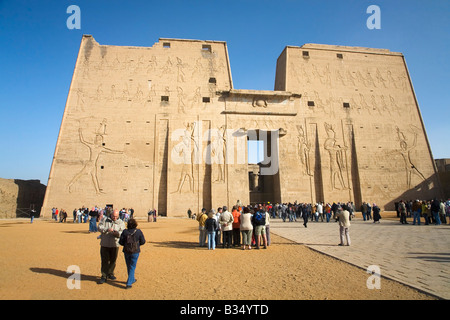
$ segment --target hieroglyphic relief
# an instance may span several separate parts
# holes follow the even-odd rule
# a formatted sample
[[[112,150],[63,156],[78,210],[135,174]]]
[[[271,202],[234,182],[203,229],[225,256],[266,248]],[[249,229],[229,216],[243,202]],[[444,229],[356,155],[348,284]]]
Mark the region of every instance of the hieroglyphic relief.
[[[97,173],[98,169],[98,161],[99,157],[102,153],[117,154],[122,154],[124,151],[115,150],[105,147],[103,143],[103,136],[106,131],[106,119],[103,119],[101,124],[95,135],[93,142],[90,142],[84,139],[81,126],[78,131],[79,133],[79,140],[81,143],[89,148],[89,159],[85,161],[83,168],[73,177],[67,186],[69,192],[70,194],[72,186],[84,175],[89,173],[96,192],[98,194],[103,192],[101,189]]]
[[[79,110],[82,112],[86,111],[84,109],[85,102],[86,100],[84,91],[82,88],[78,87],[76,93],[77,91],[77,95],[76,110],[80,109]]]
[[[327,136],[327,138],[324,143],[324,149],[328,152],[330,161],[330,182],[332,189],[348,189],[348,186],[345,184],[344,179],[343,171],[346,170],[345,159],[345,154],[344,154],[347,149],[346,145],[342,146],[337,143],[336,132],[332,125],[325,122],[324,124]]]
[[[186,105],[184,101],[184,100],[186,97],[186,96],[183,91],[182,87],[178,86],[177,89],[178,107],[177,111],[179,112],[177,113],[183,113],[185,114],[186,112],[185,107],[186,109]]]
[[[217,166],[213,165],[213,169],[212,174],[213,174],[212,181],[214,183],[221,183],[225,182],[225,164],[226,160],[225,155],[225,151],[227,146],[226,139],[226,127],[227,126],[223,125],[216,130],[212,130],[213,135],[211,143],[211,156],[214,160],[210,162],[212,164],[216,162]]]
[[[184,66],[183,62],[178,56],[177,59],[177,82],[185,82],[185,75],[183,70]]]
[[[313,63],[309,64],[292,62],[290,64],[290,75],[298,84],[303,85],[314,83],[324,85],[328,88],[333,88],[339,86],[349,86],[365,88],[391,88],[400,89],[405,92],[407,89],[407,78],[403,72],[394,74],[394,72],[388,69],[380,70],[380,67],[366,67],[362,69],[355,67],[332,66],[328,63],[322,66]]]
[[[154,74],[152,73],[156,72],[157,64],[158,66],[157,60],[155,55],[152,55],[152,56],[148,63],[147,74]]]
[[[268,201],[339,201],[355,199],[378,201],[389,208],[398,195],[408,194],[407,184],[413,187],[425,177],[434,183],[433,166],[416,101],[402,55],[374,49],[347,48],[340,57],[335,54],[341,50],[335,46],[311,46],[310,59],[304,59],[296,48],[289,46],[280,57],[276,80],[283,91],[233,90],[227,52],[225,44],[178,39],[164,40],[151,48],[100,46],[92,38],[84,37],[66,107],[65,119],[52,167],[46,208],[53,205],[69,207],[82,200],[88,203],[104,204],[105,196],[96,196],[94,190],[102,191],[102,184],[115,206],[132,206],[139,203],[139,213],[156,207],[161,214],[184,215],[186,205],[194,212],[214,206],[235,203],[239,199],[249,202],[248,180],[250,171],[246,162],[248,154],[246,133],[278,130],[279,138],[276,145],[266,149],[268,154],[275,150],[279,160],[279,175],[270,180],[274,189],[264,195]],[[211,165],[193,161],[195,146],[193,124],[184,128],[182,121],[188,116],[190,122],[196,120],[202,128],[215,129],[223,124],[235,130],[232,137],[241,139],[244,162],[230,163],[229,157],[222,168],[220,161]],[[106,154],[105,149],[92,150],[93,160],[107,167],[95,176],[95,165],[88,166],[88,148],[82,141],[94,144],[103,139],[111,149],[123,149],[112,145],[120,144],[124,136],[128,139],[121,155]],[[224,154],[219,137],[214,141],[201,139],[201,151],[213,147],[215,156],[222,158]],[[108,119],[88,129],[84,121],[81,136],[77,132],[80,119]],[[180,151],[179,158],[187,157],[190,161],[173,162],[173,146]],[[394,141],[396,123],[405,137],[404,142]],[[420,129],[415,146],[409,123]],[[236,147],[234,139],[227,135],[226,145]],[[189,149],[180,147],[186,140],[190,141]],[[324,128],[323,121],[337,125]],[[175,131],[179,131],[178,142],[173,140]],[[382,130],[373,129],[375,124],[383,126]],[[70,196],[67,185],[72,179]],[[434,196],[431,191],[423,197]]]
[[[197,153],[199,148],[197,139],[195,139],[195,131],[196,123],[194,122],[192,123],[186,123],[185,126],[184,134],[180,143],[174,146],[171,154],[176,153],[178,158],[181,162],[180,178],[176,190],[171,193],[182,193],[184,184],[188,179],[189,187],[189,192],[194,192],[194,158]]]
[[[411,152],[416,148],[419,129],[411,125],[410,128],[413,134],[413,139],[412,143],[407,141],[410,140],[406,136],[404,132],[397,127],[396,126],[397,139],[399,142],[400,148],[396,150],[402,155],[404,162],[406,174],[406,182],[407,188],[411,188],[412,175],[414,174],[419,177],[422,181],[426,180],[423,174],[418,169],[413,161],[411,156]]]
[[[338,64],[327,63],[321,64],[313,60],[301,58],[294,54],[289,63],[289,74],[291,86],[304,89],[309,88],[310,93],[314,92],[315,97],[309,97],[315,104],[315,110],[331,115],[335,114],[333,108],[342,108],[342,102],[350,102],[350,110],[354,109],[360,114],[365,114],[381,116],[394,113],[402,117],[407,116],[413,118],[417,114],[411,113],[414,103],[404,103],[404,99],[410,90],[407,73],[403,70],[386,66],[368,66],[360,67],[352,65],[353,61],[349,59],[343,59],[347,63]],[[348,87],[337,97],[333,97],[333,91],[322,89],[341,88]],[[318,90],[314,88],[323,88]]]
[[[298,142],[297,144],[298,156],[299,154],[301,165],[302,163],[303,174],[310,176],[313,176],[313,172],[311,168],[310,153],[311,149],[311,145],[308,141],[303,125],[297,125],[297,132],[298,130],[297,138]]]
[[[203,70],[202,58],[197,58],[191,75],[191,78],[195,78],[196,76],[200,76],[202,75],[204,71]]]
[[[127,55],[119,56],[116,51],[103,47],[98,50],[89,49],[82,62],[83,78],[98,79],[96,90],[80,88],[79,97],[76,102],[79,109],[85,112],[85,106],[91,103],[92,99],[96,104],[101,101],[108,107],[113,102],[117,107],[121,102],[134,103],[148,103],[152,104],[158,101],[157,96],[171,96],[166,91],[167,86],[161,86],[162,78],[176,79],[177,85],[177,98],[175,104],[179,113],[185,113],[188,108],[199,107],[206,109],[207,105],[203,103],[201,98],[208,96],[212,99],[216,94],[216,74],[224,71],[227,67],[222,57],[217,52],[207,53],[202,51],[202,57],[197,57],[190,60],[180,56],[165,55],[162,60],[157,54],[139,54],[138,49],[132,49]],[[192,87],[190,83],[186,83],[187,75],[191,74],[197,78],[206,73],[215,80],[209,84],[206,77],[205,85]],[[125,72],[129,74],[129,80],[121,84],[116,81],[112,84],[110,79],[105,79],[104,69],[117,74]],[[153,79],[153,85],[143,90],[148,86],[140,76],[145,76],[147,82],[149,78]],[[172,100],[162,104],[162,106],[169,107]],[[209,61],[206,67],[204,61]],[[208,93],[204,92],[206,88]]]
[[[162,70],[161,74],[160,75],[161,77],[168,74],[172,74],[173,73],[172,69],[173,65],[171,60],[169,55],[168,57],[165,64],[164,65],[161,70]]]

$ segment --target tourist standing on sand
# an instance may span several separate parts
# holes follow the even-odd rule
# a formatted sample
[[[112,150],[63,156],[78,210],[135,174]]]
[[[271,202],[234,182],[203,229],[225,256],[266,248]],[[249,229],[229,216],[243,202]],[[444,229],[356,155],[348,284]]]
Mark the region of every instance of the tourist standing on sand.
[[[115,280],[114,272],[119,248],[119,239],[122,233],[125,228],[125,224],[119,217],[119,210],[116,209],[111,215],[110,217],[105,217],[99,222],[98,229],[101,233],[100,238],[101,239],[100,244],[101,248],[100,252],[101,258],[101,278],[99,283],[101,284],[106,282],[108,278],[112,280]]]
[[[439,209],[439,216],[442,224],[447,224],[445,209],[445,205],[443,200],[440,200]]]
[[[239,247],[240,245],[241,240],[240,237],[240,228],[239,217],[241,214],[237,206],[233,206],[232,211],[233,220],[232,227],[232,231],[233,247]]]
[[[34,219],[36,215],[36,211],[33,207],[33,209],[31,209],[30,215],[30,219],[31,219],[30,223],[33,223]]]
[[[373,212],[373,222],[376,223],[380,223],[380,221],[379,221],[381,218],[380,211],[381,211],[379,207],[374,203],[373,204],[372,210]]]
[[[206,209],[204,208],[203,207],[202,211],[197,218],[197,220],[199,224],[199,246],[201,247],[205,246],[206,240],[206,234],[205,223],[207,218]]]
[[[349,233],[350,223],[348,207],[345,204],[344,207],[340,207],[337,209],[336,218],[337,218],[339,222],[340,234],[340,241],[339,245],[344,247],[345,243],[344,238],[348,244],[345,245],[350,246],[351,242]]]
[[[271,241],[270,240],[270,215],[267,211],[266,213],[265,226],[266,240],[267,246],[269,246]]]
[[[221,207],[219,207],[217,211],[217,213],[215,213],[214,218],[216,219],[218,226],[216,230],[215,239],[215,245],[217,246],[221,244],[221,227],[219,222],[220,220],[220,216],[221,216],[223,212],[223,208]]]
[[[232,229],[233,217],[231,213],[228,210],[226,206],[223,206],[223,212],[221,216],[220,217],[219,223],[220,223],[223,236],[222,241],[222,247],[225,248],[230,248],[232,243]]]
[[[208,243],[208,250],[215,250],[215,234],[218,227],[218,224],[216,219],[215,218],[215,213],[212,209],[208,214],[208,217],[205,222],[205,228],[207,233]]]
[[[240,221],[240,229],[242,236],[242,250],[246,250],[246,245],[250,251],[251,247],[253,228],[252,221],[252,213],[248,207],[244,207],[243,212],[239,217]]]
[[[305,228],[307,228],[307,224],[309,216],[309,212],[306,204],[303,204],[302,213],[302,217],[304,222],[303,224]]]
[[[127,289],[131,288],[133,284],[137,281],[135,278],[135,272],[140,252],[140,246],[145,244],[146,241],[142,231],[139,229],[137,229],[138,224],[134,218],[130,218],[127,224],[127,228],[122,233],[119,240],[120,245],[124,246],[123,250],[125,261],[127,268],[127,272],[128,276],[126,286]],[[136,245],[132,246],[128,245],[129,241],[131,241]]]
[[[439,214],[440,205],[440,201],[438,201],[435,197],[434,199],[431,203],[430,209],[436,225],[441,225],[441,222]]]
[[[407,224],[406,217],[406,206],[404,200],[401,200],[399,204],[398,211],[399,209],[400,217],[400,223],[403,224]]]
[[[267,249],[267,240],[265,227],[266,221],[266,213],[264,208],[260,205],[259,206],[257,211],[253,216],[254,232],[254,236],[256,244],[256,249],[260,249],[261,240],[261,236],[262,237],[264,248]]]
[[[97,210],[94,206],[91,211],[89,213],[90,218],[89,223],[89,233],[92,232],[96,232],[98,231],[97,226],[98,211]]]
[[[422,210],[422,206],[419,200],[415,200],[412,206],[413,220],[413,225],[415,225],[417,221],[417,226],[418,225],[420,225],[420,218]]]

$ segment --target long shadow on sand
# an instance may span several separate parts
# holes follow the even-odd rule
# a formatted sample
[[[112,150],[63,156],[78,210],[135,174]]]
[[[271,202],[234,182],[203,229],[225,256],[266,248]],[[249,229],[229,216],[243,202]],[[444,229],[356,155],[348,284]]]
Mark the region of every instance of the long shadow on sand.
[[[30,269],[32,272],[44,274],[48,274],[60,277],[67,279],[72,275],[71,273],[67,273],[65,270],[61,270],[49,268],[45,268],[31,267]],[[89,281],[97,283],[100,281],[99,277],[90,275],[85,275],[81,274],[80,277],[81,281]],[[126,281],[121,281],[123,282],[108,280],[107,283],[113,286],[121,288],[125,288],[126,286]]]
[[[183,249],[201,249],[199,246],[198,242],[178,241],[166,241],[162,242],[152,242],[152,244],[158,247],[172,248]]]

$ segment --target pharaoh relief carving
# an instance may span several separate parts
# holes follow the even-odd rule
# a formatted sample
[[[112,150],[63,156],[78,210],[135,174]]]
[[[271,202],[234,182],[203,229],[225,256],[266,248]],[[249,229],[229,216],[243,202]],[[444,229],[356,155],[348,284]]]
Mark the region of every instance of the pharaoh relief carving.
[[[226,135],[226,127],[227,126],[223,125],[216,130],[212,130],[213,137],[211,143],[211,156],[214,161],[211,161],[211,164],[216,163],[218,166],[213,166],[212,175],[213,173],[212,182],[215,183],[221,183],[225,182],[225,165]]]
[[[155,100],[157,93],[156,95],[155,86],[151,86],[148,93],[147,97],[147,101],[149,102],[153,102],[157,100]]]
[[[208,67],[210,75],[215,75],[213,74],[221,73],[226,67],[224,62],[222,58],[217,58],[217,55],[213,53],[214,54],[210,54],[208,58]]]
[[[127,100],[129,99],[130,95],[128,85],[128,83],[125,83],[125,84],[122,91],[122,100],[128,101]]]
[[[298,142],[297,143],[298,156],[300,157],[300,161],[302,165],[303,173],[304,175],[313,176],[312,170],[311,169],[311,165],[310,156],[311,146],[307,139],[305,131],[303,127],[303,125],[297,125],[297,133],[298,131],[297,138]]]
[[[196,59],[195,65],[194,65],[192,74],[191,75],[192,78],[195,78],[196,76],[200,76],[204,73],[203,72],[202,58],[197,58],[199,59]]]
[[[166,63],[164,65],[161,69],[162,71],[160,76],[163,76],[168,74],[172,74],[173,72],[172,70],[173,64],[169,56],[167,59]]]
[[[115,101],[117,97],[116,88],[117,87],[113,84],[110,89],[109,101]]]
[[[86,97],[83,89],[79,87],[78,87],[76,91],[77,96],[76,109],[77,110],[79,110],[83,112],[86,110],[84,110],[85,100],[86,102]]]
[[[194,92],[194,93],[193,97],[189,100],[190,102],[190,107],[192,108],[198,105],[200,105],[202,100],[201,87],[197,87]],[[206,107],[206,105],[204,105],[203,108],[204,110]]]
[[[412,151],[416,148],[418,132],[419,134],[420,130],[416,127],[410,124],[410,131],[412,132],[413,138],[412,143],[402,130],[396,127],[397,139],[399,142],[399,149],[396,150],[401,154],[404,161],[405,166],[406,178],[406,186],[410,189],[412,185],[411,180],[412,182],[412,176],[415,175],[423,181],[427,180],[426,179],[420,170],[416,167],[415,163],[412,158]]]
[[[325,123],[324,124],[327,136],[327,138],[324,143],[324,149],[328,152],[330,161],[330,182],[332,189],[338,189],[336,190],[346,189],[350,189],[345,183],[343,174],[346,167],[345,164],[345,153],[348,147],[337,144],[336,132],[334,128],[331,124]]]
[[[156,72],[158,63],[157,62],[156,56],[152,55],[151,59],[148,62],[147,74],[152,74],[152,73]]]
[[[386,83],[386,78],[385,80],[381,73],[379,69],[380,68],[376,68],[376,74],[375,76],[377,80],[377,83],[384,88],[387,88]]]
[[[139,73],[143,70],[144,70],[145,65],[144,58],[141,54],[137,60],[134,71],[135,74]]]
[[[185,66],[183,63],[183,62],[178,56],[177,59],[177,82],[185,82],[185,75],[183,70]]]
[[[96,132],[94,137],[93,142],[88,141],[84,138],[81,125],[78,130],[79,134],[79,139],[80,143],[81,143],[89,148],[89,158],[86,160],[84,160],[84,165],[82,169],[73,177],[67,186],[69,193],[72,192],[72,187],[83,175],[88,174],[91,178],[95,191],[98,194],[102,193],[98,177],[98,162],[100,155],[104,153],[109,154],[121,154],[124,152],[119,150],[115,150],[105,147],[103,141],[103,137],[106,132],[106,119],[103,120]]]
[[[97,87],[95,98],[96,101],[99,101],[103,99],[103,94],[102,83],[100,83]]]
[[[140,84],[138,84],[138,87],[137,85],[135,96],[134,94],[133,99],[139,102],[143,100],[144,94],[143,92]]]
[[[178,113],[186,113],[186,109],[185,111],[186,106],[185,101],[186,95],[183,90],[179,85],[177,88],[177,90],[178,108],[178,110],[177,108]]]
[[[182,193],[186,190],[182,188],[187,180],[189,192],[194,192],[194,158],[198,151],[199,146],[197,145],[198,141],[195,138],[195,131],[196,123],[194,122],[192,123],[186,123],[184,133],[182,140],[179,144],[175,145],[172,151],[172,157],[176,157],[181,163],[181,167],[180,176],[176,190],[171,193]]]

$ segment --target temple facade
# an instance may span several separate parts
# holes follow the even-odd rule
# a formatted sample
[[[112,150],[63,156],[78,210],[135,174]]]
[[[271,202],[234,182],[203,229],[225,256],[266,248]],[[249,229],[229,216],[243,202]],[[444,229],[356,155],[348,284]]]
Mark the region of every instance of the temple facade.
[[[159,215],[184,216],[189,208],[193,211],[254,202],[354,202],[358,209],[363,201],[375,203],[385,210],[394,210],[394,203],[402,199],[428,199],[442,195],[436,168],[403,54],[384,49],[308,44],[299,47],[287,46],[277,60],[274,91],[234,89],[226,42],[176,39],[161,39],[151,47],[136,47],[99,45],[91,35],[83,35],[56,146],[41,214],[50,213],[53,206],[71,212],[74,208],[111,205],[115,208],[134,208],[136,216],[145,216],[149,210],[156,209]],[[254,140],[262,141],[264,158],[259,164],[248,164],[248,143]]]

